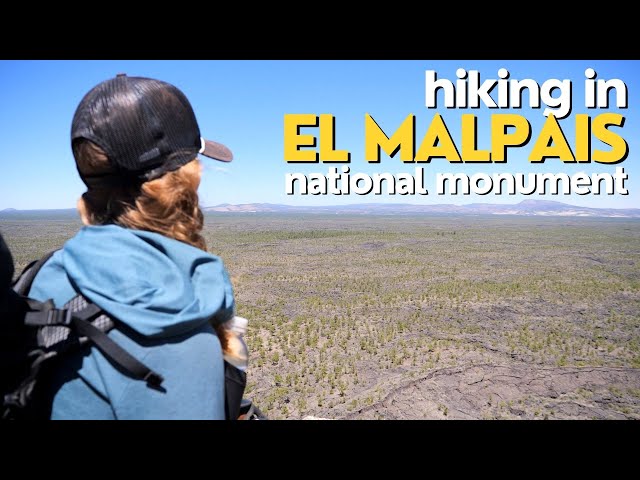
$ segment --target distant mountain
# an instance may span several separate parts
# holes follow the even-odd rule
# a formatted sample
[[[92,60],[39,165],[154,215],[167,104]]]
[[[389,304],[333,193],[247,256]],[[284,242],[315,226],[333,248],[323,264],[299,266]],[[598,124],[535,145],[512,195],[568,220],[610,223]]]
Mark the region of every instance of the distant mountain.
[[[206,212],[253,213],[298,213],[357,214],[406,215],[422,214],[443,215],[451,214],[468,215],[505,215],[603,217],[640,218],[640,209],[618,209],[579,207],[555,201],[537,200],[525,200],[513,205],[481,203],[462,205],[447,204],[427,205],[403,204],[357,204],[338,206],[295,206],[265,203],[257,203],[236,205],[224,204],[216,206],[202,208]]]
[[[539,216],[596,217],[640,218],[640,209],[619,209],[579,207],[555,201],[539,200],[525,200],[513,205],[482,203],[476,203],[464,205],[444,204],[425,205],[372,203],[335,206],[296,206],[266,203],[238,204],[240,205],[224,204],[203,208],[204,213],[286,213],[309,214],[413,215],[425,214],[430,215],[506,215]],[[77,209],[37,210],[19,210],[11,209],[0,210],[0,219],[14,219],[23,218],[36,219],[41,218],[78,219]]]
[[[237,205],[227,204],[222,204],[211,207],[204,207],[202,211],[209,212],[245,212],[249,213],[262,212],[271,212],[275,213],[282,212],[302,212],[315,211],[326,207],[302,207],[277,204],[263,203],[254,203],[252,204],[241,204]]]

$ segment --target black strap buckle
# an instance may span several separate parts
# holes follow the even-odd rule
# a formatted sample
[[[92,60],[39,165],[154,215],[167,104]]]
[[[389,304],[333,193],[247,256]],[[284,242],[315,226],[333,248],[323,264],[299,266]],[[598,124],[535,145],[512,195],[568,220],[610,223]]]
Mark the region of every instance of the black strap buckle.
[[[28,312],[25,316],[25,325],[32,326],[67,326],[71,324],[72,314],[71,310],[65,309],[57,309],[53,308],[45,311]]]
[[[143,379],[149,386],[158,388],[158,386],[159,388],[164,380],[164,379],[162,375],[158,374],[157,373],[150,370],[144,377]]]
[[[72,314],[71,310],[65,309],[53,309],[48,311],[48,315],[47,322],[48,325],[65,326],[70,325],[71,321]]]

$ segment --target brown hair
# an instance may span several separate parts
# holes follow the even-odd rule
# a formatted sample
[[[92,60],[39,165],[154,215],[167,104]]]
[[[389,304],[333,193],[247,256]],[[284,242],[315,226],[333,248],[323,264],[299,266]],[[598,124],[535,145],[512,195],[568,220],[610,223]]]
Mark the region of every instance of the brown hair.
[[[168,172],[161,177],[150,181],[113,181],[114,177],[109,175],[115,173],[105,152],[93,142],[82,140],[72,145],[78,171],[89,188],[78,201],[77,208],[84,224],[93,225],[116,224],[126,228],[156,232],[207,251],[206,242],[201,233],[203,226],[203,214],[200,208],[197,191],[201,175],[201,166],[198,160],[191,161],[175,171]]]
[[[205,239],[201,234],[204,220],[197,193],[201,176],[201,163],[197,160],[191,161],[175,171],[168,172],[161,177],[147,182],[115,181],[108,175],[115,173],[105,152],[95,144],[84,139],[72,145],[78,171],[89,188],[78,201],[77,207],[84,224],[93,225],[115,224],[132,229],[152,231],[186,243],[203,250],[207,250]],[[227,323],[220,324],[212,322],[224,352],[228,351],[230,333]]]

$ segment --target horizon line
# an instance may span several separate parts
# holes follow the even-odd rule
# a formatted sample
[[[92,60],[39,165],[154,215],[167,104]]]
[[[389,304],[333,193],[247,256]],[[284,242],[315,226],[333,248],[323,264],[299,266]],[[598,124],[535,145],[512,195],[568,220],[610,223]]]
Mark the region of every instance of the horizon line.
[[[364,203],[333,204],[325,205],[294,205],[281,203],[261,202],[231,203],[223,203],[208,206],[200,205],[200,209],[208,209],[229,206],[264,205],[268,205],[297,208],[338,208],[368,206],[384,206],[399,207],[403,206],[420,207],[449,206],[462,207],[474,205],[486,205],[506,207],[511,206],[516,206],[526,202],[541,203],[553,203],[576,208],[585,208],[597,210],[640,210],[640,208],[632,207],[590,207],[575,205],[555,200],[529,199],[525,199],[515,203],[503,203],[475,202],[463,204],[449,203],[435,203],[431,204],[415,203],[372,202]],[[77,210],[77,207],[47,208],[15,209],[17,208],[7,207],[9,208],[0,209],[0,213],[10,211],[18,212],[41,211],[72,210]]]

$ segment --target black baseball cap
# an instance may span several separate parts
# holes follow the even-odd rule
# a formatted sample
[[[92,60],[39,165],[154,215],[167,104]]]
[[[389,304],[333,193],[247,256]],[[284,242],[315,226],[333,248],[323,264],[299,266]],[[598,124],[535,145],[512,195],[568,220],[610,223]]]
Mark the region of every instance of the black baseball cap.
[[[130,77],[125,74],[119,74],[114,78],[102,82],[89,91],[80,102],[74,115],[71,132],[72,145],[80,139],[90,140],[103,149],[119,175],[148,180],[160,177],[165,173],[177,169],[196,158],[198,154],[226,162],[232,161],[233,155],[229,148],[219,143],[202,138],[194,112],[185,95],[176,87],[163,81],[140,77]]]

